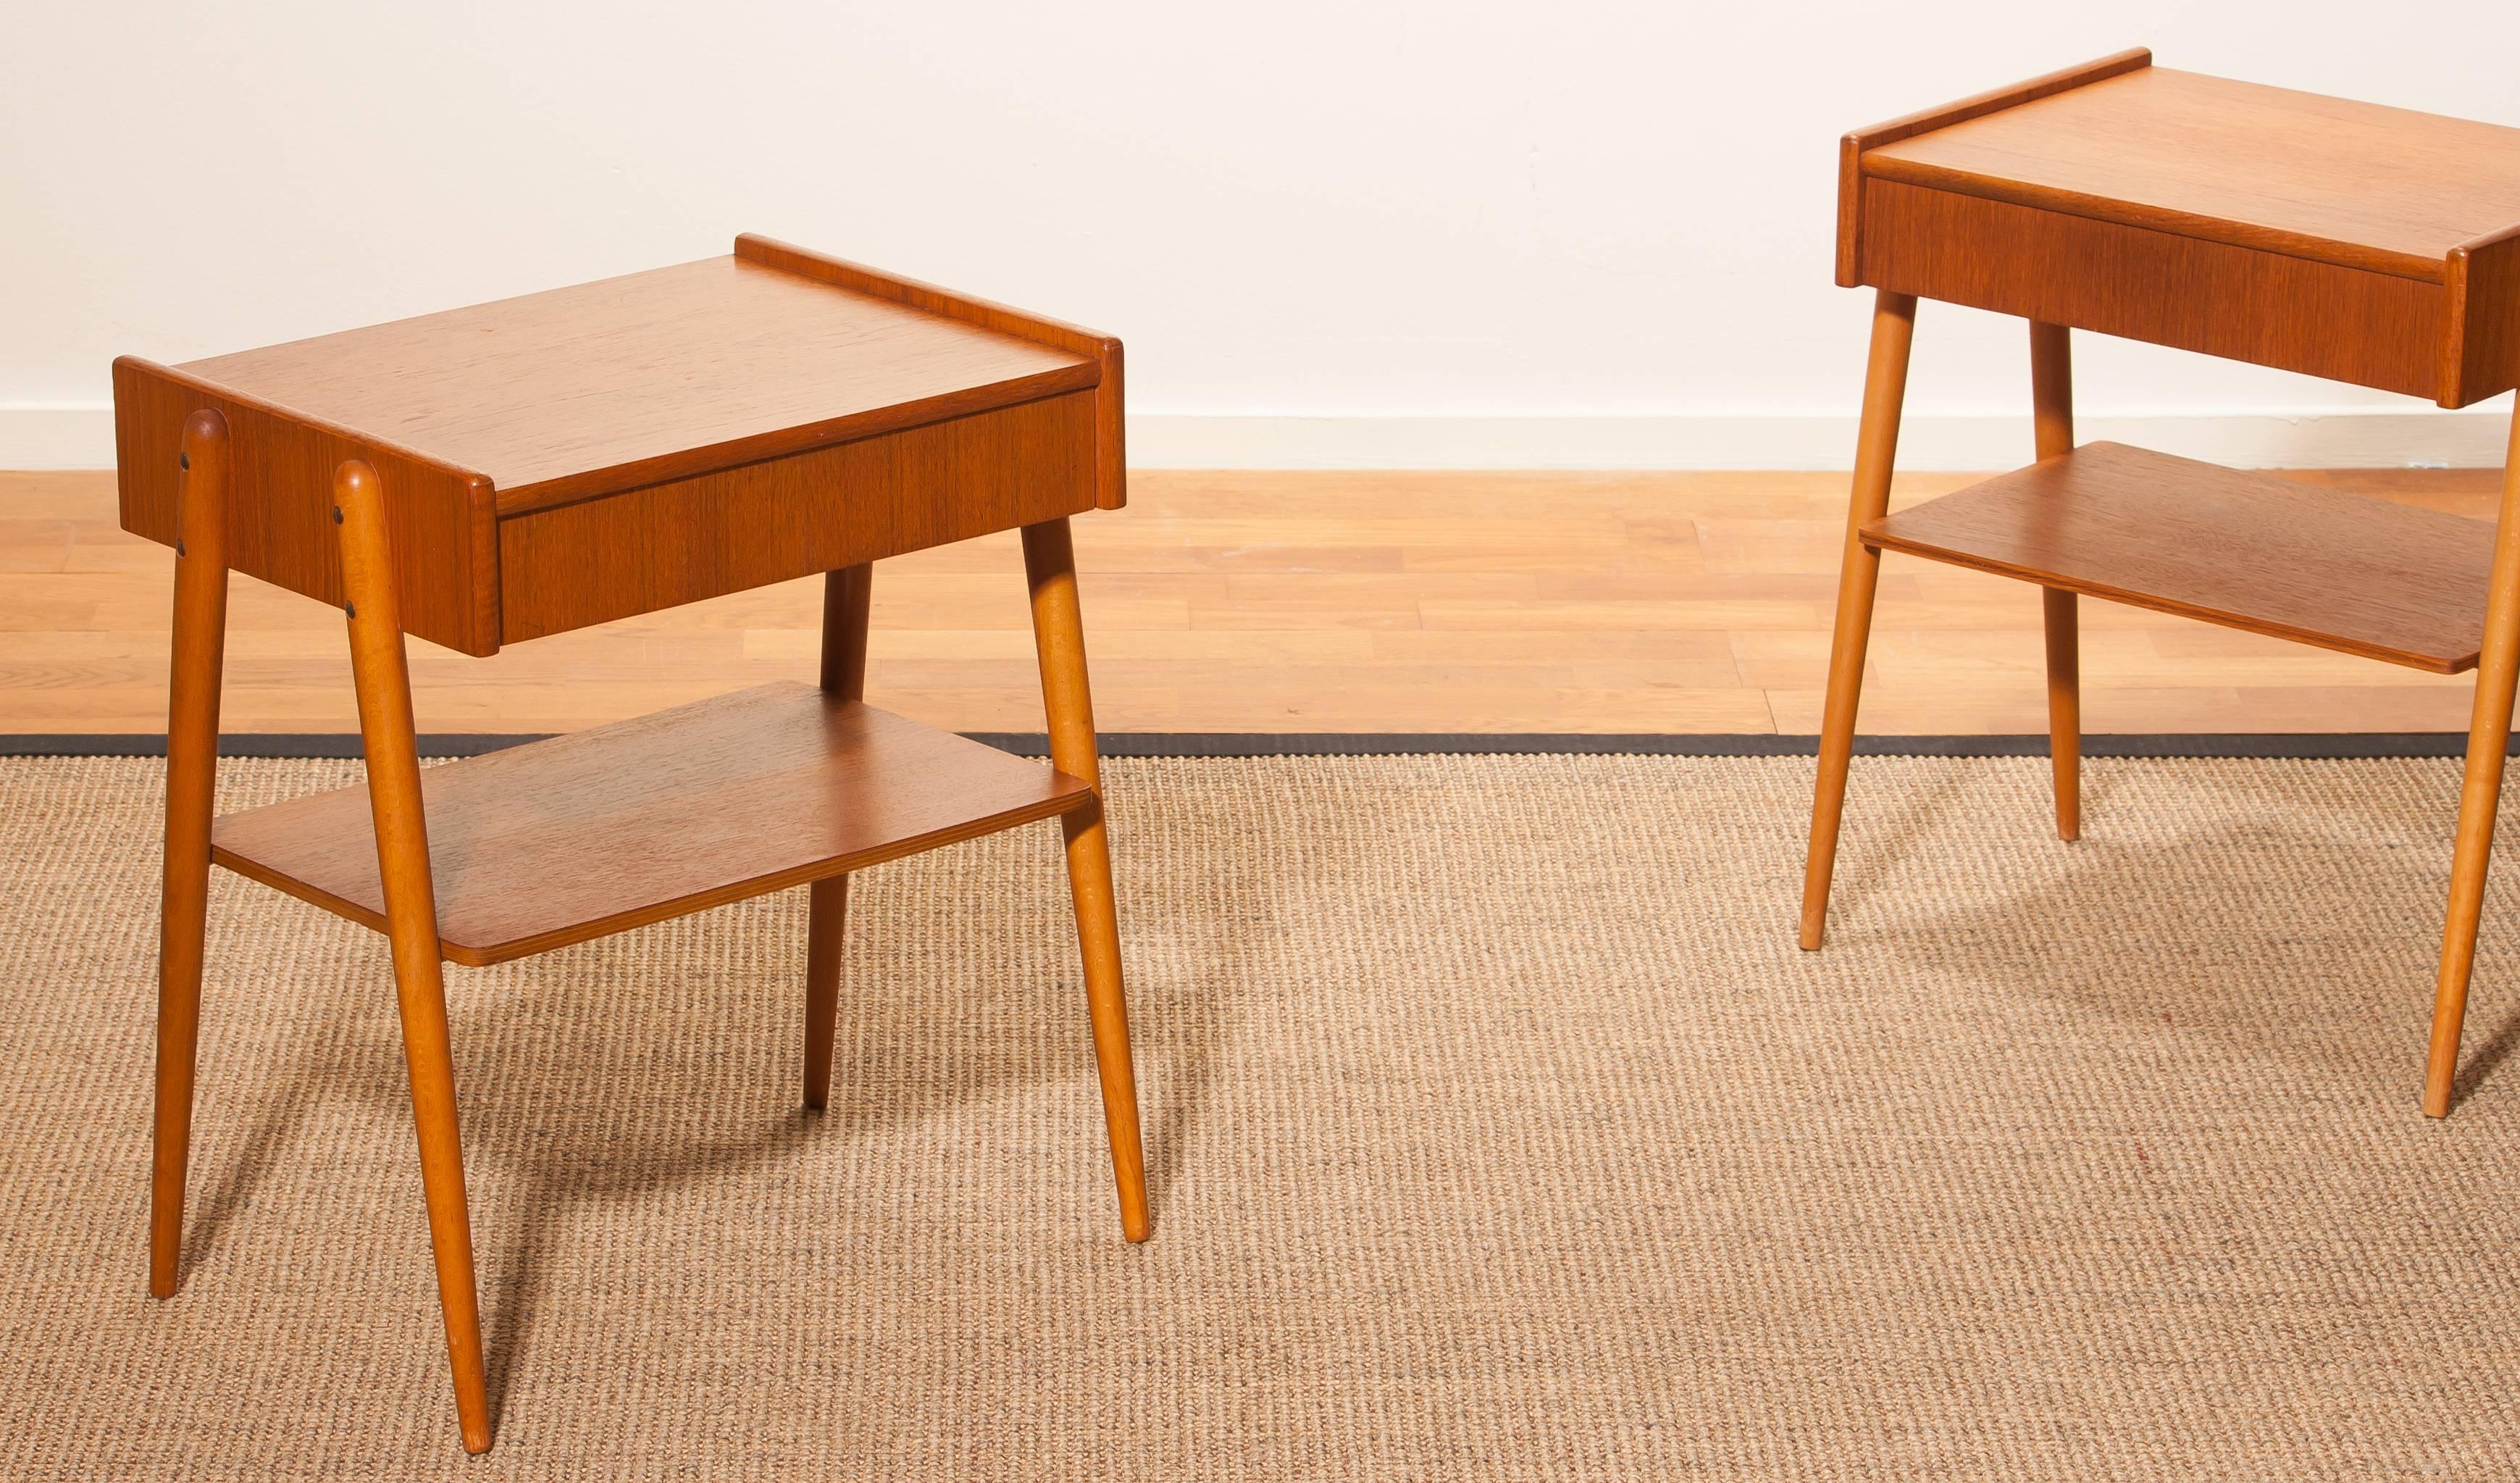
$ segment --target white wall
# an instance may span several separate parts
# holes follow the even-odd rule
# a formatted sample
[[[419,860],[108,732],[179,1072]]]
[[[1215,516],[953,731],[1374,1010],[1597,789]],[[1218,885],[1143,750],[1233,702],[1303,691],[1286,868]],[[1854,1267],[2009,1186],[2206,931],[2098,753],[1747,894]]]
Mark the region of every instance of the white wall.
[[[2466,0],[2392,18],[2340,0],[2211,4],[1730,3],[1283,0],[1231,9],[1168,0],[682,3],[5,3],[0,85],[0,468],[102,463],[110,357],[124,350],[171,361],[724,251],[737,230],[757,230],[1112,331],[1129,341],[1137,463],[1836,467],[1850,451],[1868,297],[1831,285],[1834,140],[1847,128],[2138,43],[2167,65],[2520,125],[2520,6]],[[2079,337],[2086,429],[2264,463],[2498,462],[2498,422],[2269,372]],[[1908,465],[2002,467],[2026,449],[2024,341],[2018,323],[1928,304],[1917,336]]]

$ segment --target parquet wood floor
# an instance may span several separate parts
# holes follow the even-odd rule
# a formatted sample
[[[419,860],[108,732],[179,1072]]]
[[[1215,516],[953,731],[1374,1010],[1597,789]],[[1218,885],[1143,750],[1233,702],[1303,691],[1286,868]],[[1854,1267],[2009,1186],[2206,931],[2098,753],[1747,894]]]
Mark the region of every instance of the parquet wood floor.
[[[1843,473],[1140,472],[1127,510],[1075,521],[1099,723],[1106,731],[1756,733],[1817,731],[1846,487]],[[171,554],[117,530],[110,473],[0,473],[0,733],[158,732],[164,726]],[[415,700],[424,732],[541,732],[578,729],[816,668],[819,583],[788,584],[518,646],[485,661],[413,644]],[[2085,721],[2092,732],[2463,731],[2470,684],[2088,600],[2084,605]],[[2044,732],[2040,602],[2031,587],[1891,554],[1886,561],[1862,725],[1871,735]],[[1009,535],[880,563],[876,576],[869,699],[951,730],[1038,731],[1040,702],[1015,539]],[[232,732],[355,732],[342,619],[332,609],[241,576],[233,584],[223,727]],[[2306,472],[2313,481],[2491,518],[2498,471]],[[1956,488],[1977,476],[1919,474],[1903,479],[1895,506]]]

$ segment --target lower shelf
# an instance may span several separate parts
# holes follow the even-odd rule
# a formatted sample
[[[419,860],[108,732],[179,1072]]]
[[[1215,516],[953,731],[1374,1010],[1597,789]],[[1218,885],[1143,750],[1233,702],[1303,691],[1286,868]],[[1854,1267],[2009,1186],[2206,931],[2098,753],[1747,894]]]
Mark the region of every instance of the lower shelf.
[[[2445,674],[2465,671],[2477,663],[2494,535],[2490,523],[2100,441],[1868,523],[1861,531],[1866,544]]]
[[[779,683],[636,719],[424,770],[423,786],[443,956],[458,963],[484,966],[1062,814],[1090,800],[1087,785],[1044,766],[807,686]],[[214,862],[382,931],[385,926],[368,790],[360,786],[223,817],[212,828]]]

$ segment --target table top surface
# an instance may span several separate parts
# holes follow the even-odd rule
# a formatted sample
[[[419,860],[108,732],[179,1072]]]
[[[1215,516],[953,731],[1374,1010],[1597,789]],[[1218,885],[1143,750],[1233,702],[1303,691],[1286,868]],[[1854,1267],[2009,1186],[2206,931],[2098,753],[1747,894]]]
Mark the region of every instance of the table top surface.
[[[1095,386],[1101,376],[1094,358],[730,255],[188,363],[181,372],[494,481],[502,509],[599,492]]]
[[[2520,229],[2520,129],[2146,66],[1870,148],[1861,157],[1865,173],[2438,282],[2452,248]]]

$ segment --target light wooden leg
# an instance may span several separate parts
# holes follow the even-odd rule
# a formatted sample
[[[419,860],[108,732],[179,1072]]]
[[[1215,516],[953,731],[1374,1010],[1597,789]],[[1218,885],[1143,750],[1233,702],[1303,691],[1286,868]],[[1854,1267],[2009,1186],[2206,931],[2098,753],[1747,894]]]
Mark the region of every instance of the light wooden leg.
[[[221,686],[228,572],[224,558],[225,507],[230,475],[230,452],[226,420],[215,410],[195,411],[183,427],[177,482],[177,547],[170,688],[150,1238],[150,1291],[167,1299],[177,1290],[196,1066]]]
[[[337,471],[335,492],[350,644],[381,877],[385,904],[427,1205],[463,1445],[471,1454],[488,1451],[491,1435],[431,867],[389,530],[378,476],[367,463],[352,460]]]
[[[1091,1020],[1125,1237],[1143,1242],[1150,1234],[1135,1084],[1130,1053],[1113,881],[1103,824],[1096,739],[1068,521],[1061,518],[1023,527],[1022,540],[1054,767],[1094,786],[1094,801],[1061,817]]]
[[[2068,590],[2042,589],[2056,830],[2059,838],[2071,842],[2080,836],[2080,734],[2078,596]],[[2069,332],[2065,326],[2030,321],[2036,454],[2042,460],[2069,452],[2075,447]]]
[[[823,1109],[828,1103],[843,949],[848,878],[844,874],[810,883],[804,1062],[804,1102],[810,1108]],[[820,685],[826,691],[851,701],[863,699],[867,634],[871,598],[871,562],[827,572]]]
[[[1913,329],[1915,297],[1881,290],[1876,300],[1825,697],[1803,901],[1799,945],[1810,951],[1822,945],[1877,580],[1878,553],[1862,543],[1861,526],[1886,513]]]
[[[2514,705],[2515,681],[2520,681],[2520,410],[2516,410],[2506,463],[2467,747],[2422,1106],[2427,1116],[2442,1117],[2449,1113]]]

